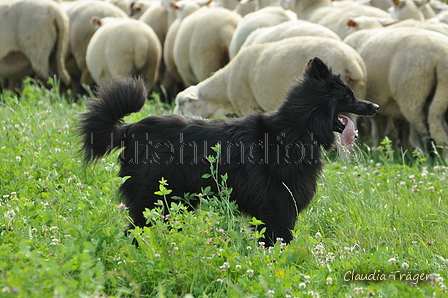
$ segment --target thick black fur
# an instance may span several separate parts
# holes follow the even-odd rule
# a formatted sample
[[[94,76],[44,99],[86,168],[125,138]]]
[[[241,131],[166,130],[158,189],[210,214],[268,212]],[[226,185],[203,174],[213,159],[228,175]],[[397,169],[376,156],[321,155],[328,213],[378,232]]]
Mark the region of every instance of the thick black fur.
[[[239,210],[265,222],[267,245],[280,236],[287,244],[292,238],[292,232],[298,213],[306,207],[315,194],[317,180],[323,166],[321,159],[321,147],[330,148],[335,140],[334,131],[342,132],[344,125],[337,119],[340,113],[351,113],[368,116],[376,113],[377,105],[355,98],[351,89],[318,58],[314,58],[308,63],[303,76],[290,90],[284,103],[275,111],[267,114],[255,113],[242,118],[205,120],[174,115],[148,117],[136,123],[127,124],[121,119],[126,115],[140,110],[144,104],[146,92],[140,79],[121,78],[97,91],[97,98],[90,102],[88,112],[82,115],[80,122],[80,134],[83,139],[83,151],[87,162],[101,157],[117,148],[122,149],[119,159],[121,166],[119,176],[130,176],[120,189],[135,225],[142,226],[146,224],[142,212],[147,208],[153,208],[159,197],[153,193],[159,189],[159,181],[163,176],[168,182],[173,196],[183,197],[185,192],[199,193],[203,187],[215,185],[212,180],[201,178],[203,174],[209,173],[209,164],[205,157],[215,153],[209,148],[220,142],[222,149],[219,170],[221,174],[228,173],[228,186],[233,189],[232,198],[237,202]]]

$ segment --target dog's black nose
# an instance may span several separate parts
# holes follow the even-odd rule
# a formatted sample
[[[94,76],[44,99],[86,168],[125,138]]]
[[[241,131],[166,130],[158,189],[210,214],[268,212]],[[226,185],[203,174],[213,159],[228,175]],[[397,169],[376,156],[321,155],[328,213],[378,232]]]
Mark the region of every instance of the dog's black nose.
[[[378,111],[379,107],[380,106],[376,104],[372,104],[374,110],[377,111]]]

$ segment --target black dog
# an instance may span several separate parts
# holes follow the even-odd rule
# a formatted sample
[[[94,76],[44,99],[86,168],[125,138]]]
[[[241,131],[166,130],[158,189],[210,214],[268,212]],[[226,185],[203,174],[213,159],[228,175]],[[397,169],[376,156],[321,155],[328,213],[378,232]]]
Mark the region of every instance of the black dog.
[[[159,189],[159,180],[163,177],[167,180],[174,196],[183,197],[186,192],[199,193],[202,187],[215,185],[212,180],[201,178],[203,174],[209,173],[209,164],[205,157],[214,154],[210,147],[220,143],[222,149],[219,167],[220,174],[228,173],[227,185],[233,189],[231,197],[238,205],[239,210],[263,221],[266,228],[265,236],[267,244],[275,242],[278,236],[288,243],[293,239],[291,234],[298,212],[304,209],[314,196],[318,176],[323,166],[321,159],[321,147],[330,148],[335,140],[334,132],[340,132],[345,143],[351,142],[355,135],[352,122],[340,113],[351,113],[368,116],[374,115],[378,108],[375,104],[355,98],[351,89],[317,57],[309,61],[302,79],[291,88],[284,102],[276,111],[267,114],[254,113],[246,117],[226,120],[219,119],[207,120],[188,118],[178,115],[152,116],[131,124],[124,123],[122,119],[125,115],[139,111],[145,103],[146,91],[141,80],[129,78],[122,78],[98,90],[96,99],[90,102],[89,111],[83,115],[80,121],[80,134],[83,139],[83,149],[86,161],[94,160],[107,154],[117,147],[123,149],[119,157],[121,165],[120,176],[130,176],[120,189],[136,226],[144,226],[146,222],[142,214],[145,208],[152,208],[160,197],[153,193]]]

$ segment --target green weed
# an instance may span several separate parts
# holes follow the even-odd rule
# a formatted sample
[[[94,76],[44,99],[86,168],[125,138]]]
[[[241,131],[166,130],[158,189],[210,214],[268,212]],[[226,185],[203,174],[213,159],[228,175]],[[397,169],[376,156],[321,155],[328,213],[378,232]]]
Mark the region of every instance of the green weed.
[[[227,174],[219,172],[216,155],[209,157],[210,171],[203,177],[212,178],[218,193],[212,193],[211,187],[186,196],[168,206],[163,199],[170,195],[170,181],[160,180],[160,206],[144,213],[153,226],[132,231],[140,245],[136,247],[123,233],[130,219],[116,192],[124,179],[116,177],[119,167],[114,154],[87,168],[82,164],[76,132],[76,120],[85,107],[83,100],[73,103],[56,89],[41,89],[30,80],[19,95],[4,91],[0,99],[0,297],[294,297],[447,297],[446,290],[448,247],[447,239],[448,221],[448,166],[430,164],[421,153],[414,153],[416,162],[409,163],[394,152],[389,141],[382,142],[383,149],[376,152],[365,150],[358,152],[361,158],[349,164],[339,161],[328,163],[320,179],[318,190],[310,206],[299,215],[290,245],[279,242],[272,248],[266,248],[256,240],[259,235],[248,226],[262,224],[238,213],[236,205],[231,201],[232,191],[226,186]],[[146,104],[142,111],[128,116],[125,121],[133,122],[150,115],[170,114],[170,108],[153,99]],[[199,200],[199,205],[192,213],[186,201]],[[219,155],[219,145],[214,152]]]

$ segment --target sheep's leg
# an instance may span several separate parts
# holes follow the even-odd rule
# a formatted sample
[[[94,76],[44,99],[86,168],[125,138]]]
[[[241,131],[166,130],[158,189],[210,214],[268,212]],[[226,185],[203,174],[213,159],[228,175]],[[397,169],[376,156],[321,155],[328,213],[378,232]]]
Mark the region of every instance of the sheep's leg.
[[[46,32],[45,36],[41,36],[41,34],[25,39],[23,46],[22,44],[24,54],[29,60],[32,67],[35,72],[37,77],[45,83],[52,74],[50,68],[50,56],[54,47],[56,43],[57,38],[57,34],[55,30],[48,28],[44,31]],[[29,33],[32,34],[33,32]]]
[[[419,148],[423,148],[423,147],[420,136],[418,132],[413,125],[410,125],[409,132],[409,143],[412,149]]]
[[[421,133],[424,139],[426,139],[430,137],[429,127],[423,110],[428,95],[431,91],[429,82],[422,82],[422,86],[426,86],[417,89],[415,88],[410,88],[407,84],[402,84],[401,88],[397,94],[395,99],[398,104],[403,115],[417,131]],[[411,79],[414,81],[414,78]]]

